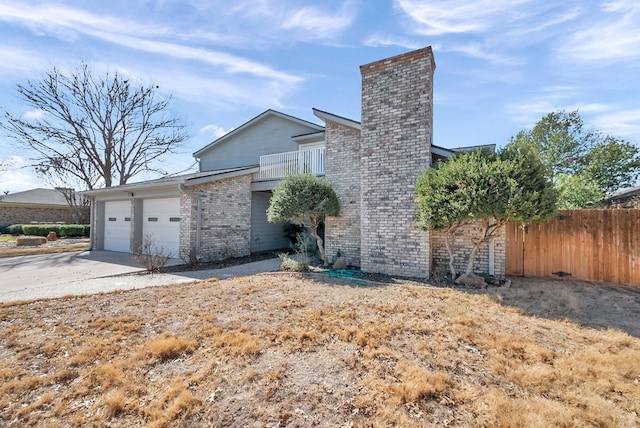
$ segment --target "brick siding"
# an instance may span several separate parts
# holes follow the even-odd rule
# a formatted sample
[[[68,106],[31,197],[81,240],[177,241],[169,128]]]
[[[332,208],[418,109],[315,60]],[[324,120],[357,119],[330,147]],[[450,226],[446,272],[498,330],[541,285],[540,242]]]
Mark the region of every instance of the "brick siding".
[[[13,206],[4,206],[0,205],[0,225],[39,223],[73,223],[71,212],[69,207],[51,208],[35,207]]]
[[[361,245],[360,202],[360,131],[330,122],[326,122],[325,143],[326,175],[332,182],[340,203],[340,216],[326,218],[325,239],[326,253],[329,260],[339,251],[346,259],[347,264],[351,266],[360,266],[361,262],[360,249]]]
[[[251,203],[251,174],[217,181],[186,188],[188,191],[200,195],[202,203],[201,246],[200,256],[202,260],[212,261],[221,260],[232,257],[242,257],[250,254]],[[180,255],[185,259],[196,245],[197,201],[193,198],[186,194],[181,194],[180,199],[183,220],[180,226]]]
[[[501,278],[505,276],[505,228],[503,227],[497,233],[492,243],[486,243],[481,246],[476,257],[474,267],[474,273],[482,275],[489,275],[491,270],[490,267],[490,246],[493,245],[493,276]],[[481,228],[479,224],[470,224],[459,229],[455,235],[452,247],[454,254],[454,266],[458,274],[465,272],[467,264],[472,248],[472,239],[479,236],[481,232]],[[449,258],[445,243],[444,232],[431,232],[430,237],[431,242],[432,272],[438,276],[449,274]]]

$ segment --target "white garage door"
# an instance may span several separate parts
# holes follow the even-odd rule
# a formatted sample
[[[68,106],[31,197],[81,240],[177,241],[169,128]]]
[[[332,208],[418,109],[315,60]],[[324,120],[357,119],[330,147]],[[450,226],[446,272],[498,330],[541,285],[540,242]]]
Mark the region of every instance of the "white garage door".
[[[131,232],[131,202],[128,200],[124,201],[111,201],[105,202],[105,216],[104,239],[104,250],[122,252],[130,252]]]
[[[157,249],[162,248],[167,255],[176,258],[179,256],[179,237],[180,207],[179,198],[164,198],[162,199],[145,199],[143,203],[143,240],[150,238]]]

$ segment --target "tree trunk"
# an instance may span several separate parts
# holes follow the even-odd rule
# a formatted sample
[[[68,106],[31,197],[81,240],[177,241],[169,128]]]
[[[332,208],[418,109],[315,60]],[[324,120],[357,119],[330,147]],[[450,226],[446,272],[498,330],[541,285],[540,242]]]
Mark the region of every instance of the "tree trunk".
[[[452,280],[456,280],[456,271],[454,263],[454,256],[452,248],[453,241],[455,229],[448,229],[445,233],[445,244],[449,257],[449,266]]]
[[[318,235],[317,230],[322,220],[323,219],[313,216],[312,215],[310,229],[312,237],[316,239],[319,252],[322,260],[325,265],[328,264],[324,248],[324,243],[322,238]]]
[[[476,257],[479,250],[480,245],[486,240],[487,234],[489,227],[489,219],[482,219],[482,233],[480,238],[472,241],[473,243],[473,247],[470,255],[468,260],[467,267],[465,273],[468,275],[472,274]]]

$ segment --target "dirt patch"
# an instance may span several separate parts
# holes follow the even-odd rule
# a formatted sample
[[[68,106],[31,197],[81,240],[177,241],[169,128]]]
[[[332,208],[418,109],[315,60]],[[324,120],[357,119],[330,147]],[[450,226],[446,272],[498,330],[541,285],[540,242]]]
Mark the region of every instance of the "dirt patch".
[[[582,281],[541,279],[535,278],[513,278],[511,288],[497,287],[489,287],[486,291],[504,305],[514,306],[523,310],[526,314],[558,320],[569,320],[587,326],[606,329],[610,328],[624,331],[640,339],[640,287],[626,286],[614,284],[592,283]]]
[[[355,284],[321,274],[285,274],[277,273],[88,296],[0,306],[0,426],[244,426],[251,427],[506,426],[576,426],[633,427],[640,423],[640,339],[619,331],[588,328],[547,315],[528,315],[504,304],[522,298],[528,280],[499,294],[494,290],[461,290],[402,281],[387,285]],[[542,300],[534,297],[526,311],[544,313],[533,304]]]

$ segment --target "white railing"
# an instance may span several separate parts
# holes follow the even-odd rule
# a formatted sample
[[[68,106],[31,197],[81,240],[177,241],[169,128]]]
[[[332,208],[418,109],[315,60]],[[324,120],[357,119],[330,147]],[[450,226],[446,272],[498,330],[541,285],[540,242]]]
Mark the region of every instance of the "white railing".
[[[325,171],[325,151],[324,147],[317,148],[260,156],[260,171],[254,175],[254,180],[270,180],[279,179],[291,174],[302,173],[310,173],[316,175],[324,175]]]

